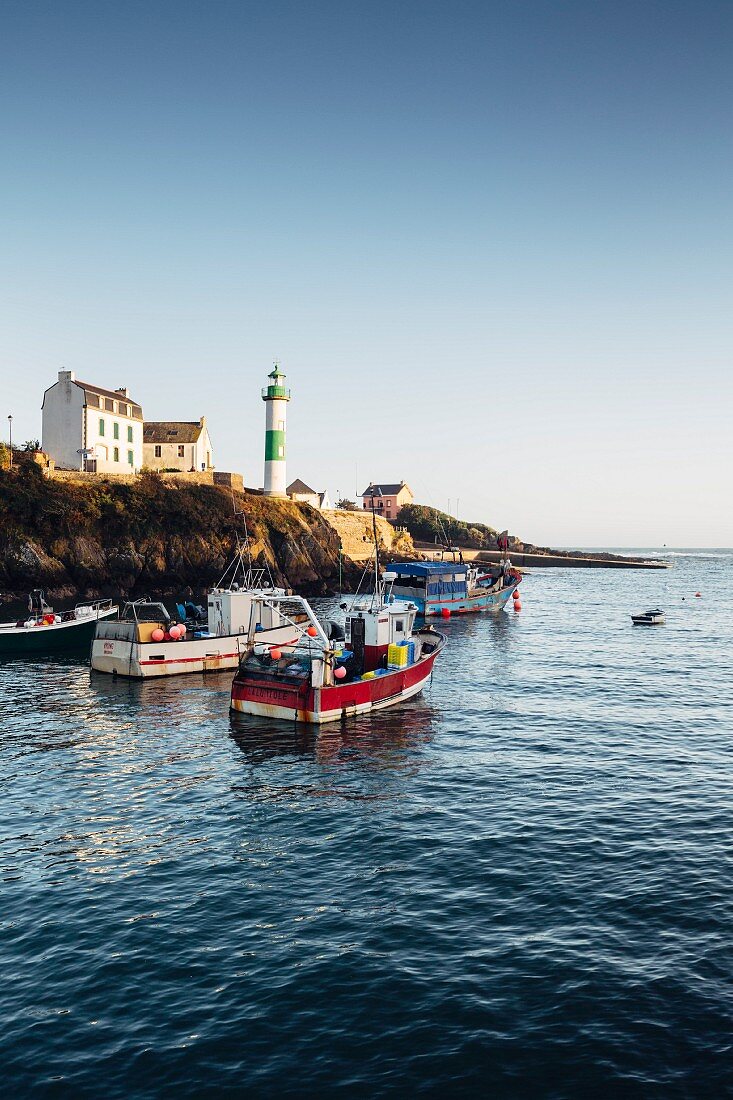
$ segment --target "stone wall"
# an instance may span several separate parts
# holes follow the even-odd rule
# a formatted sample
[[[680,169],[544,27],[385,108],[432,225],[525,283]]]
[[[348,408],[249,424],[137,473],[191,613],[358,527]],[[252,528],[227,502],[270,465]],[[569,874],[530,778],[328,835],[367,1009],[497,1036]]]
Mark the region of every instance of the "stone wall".
[[[344,555],[357,562],[364,562],[373,556],[373,526],[371,513],[343,510],[331,510],[320,513],[323,517],[339,534]],[[388,521],[381,517],[376,517],[377,529],[380,550],[389,553],[403,552],[407,554],[413,551],[411,537],[405,532],[394,528]]]

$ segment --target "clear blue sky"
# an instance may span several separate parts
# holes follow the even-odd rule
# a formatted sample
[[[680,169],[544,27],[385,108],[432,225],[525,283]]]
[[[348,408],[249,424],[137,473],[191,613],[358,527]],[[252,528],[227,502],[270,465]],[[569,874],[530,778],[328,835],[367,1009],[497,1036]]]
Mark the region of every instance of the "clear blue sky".
[[[731,327],[733,4],[704,2],[378,2],[103,2],[5,2],[1,12],[0,431],[12,411],[15,438],[40,437],[40,401],[61,367],[106,386],[128,385],[149,419],[209,419],[218,468],[241,470],[248,484],[262,485],[264,410],[258,392],[277,356],[295,393],[289,411],[289,477],[351,495],[371,478],[409,481],[419,500],[495,524],[541,543],[586,545],[733,545]]]

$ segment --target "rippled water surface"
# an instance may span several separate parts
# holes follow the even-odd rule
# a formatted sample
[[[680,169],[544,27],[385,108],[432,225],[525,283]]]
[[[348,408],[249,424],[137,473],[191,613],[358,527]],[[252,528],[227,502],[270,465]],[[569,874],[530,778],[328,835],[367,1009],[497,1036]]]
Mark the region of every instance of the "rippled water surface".
[[[451,620],[450,643],[424,696],[399,710],[316,733],[228,716],[229,676],[220,674],[135,685],[92,675],[81,661],[0,664],[2,937],[0,1062],[5,1090],[14,1095],[150,1096],[251,1095],[721,1096],[733,1087],[731,1030],[733,954],[732,838],[733,554],[678,556],[670,572],[539,570],[523,582],[523,612]],[[665,628],[632,628],[628,613],[658,604],[668,610]]]

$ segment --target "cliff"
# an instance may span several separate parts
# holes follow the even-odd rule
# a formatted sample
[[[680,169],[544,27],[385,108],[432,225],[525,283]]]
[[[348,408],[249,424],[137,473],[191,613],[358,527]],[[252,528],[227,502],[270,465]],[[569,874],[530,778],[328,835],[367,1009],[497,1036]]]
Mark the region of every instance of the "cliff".
[[[233,500],[246,519],[254,564],[269,566],[275,583],[288,586],[304,594],[319,595],[338,589],[340,569],[346,586],[353,580],[354,564],[340,558],[338,533],[319,512],[307,505],[226,490],[215,485],[189,484],[146,472],[133,480],[96,479],[84,483],[46,478],[36,466],[26,465],[16,469],[0,471],[0,593],[7,597],[22,596],[32,587],[44,587],[53,598],[96,595],[105,592],[138,595],[147,591],[176,594],[187,588],[199,591],[217,582],[231,558],[242,522],[234,516]]]

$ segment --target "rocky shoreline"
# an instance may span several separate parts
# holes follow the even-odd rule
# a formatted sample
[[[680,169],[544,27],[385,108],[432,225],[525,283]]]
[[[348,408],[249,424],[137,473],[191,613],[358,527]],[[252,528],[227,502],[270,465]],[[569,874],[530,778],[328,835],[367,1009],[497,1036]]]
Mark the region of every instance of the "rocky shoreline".
[[[153,591],[159,594],[183,594],[186,590],[199,591],[216,583],[230,561],[246,523],[254,565],[268,568],[274,582],[310,595],[324,595],[355,582],[359,567],[341,557],[338,532],[311,506],[243,493],[232,494],[219,486],[171,483],[156,474],[143,474],[132,484],[103,479],[83,484],[48,479],[28,466],[16,472],[0,472],[0,593],[3,600],[21,599],[33,587],[43,587],[52,599],[88,598],[109,593],[133,597]]]

